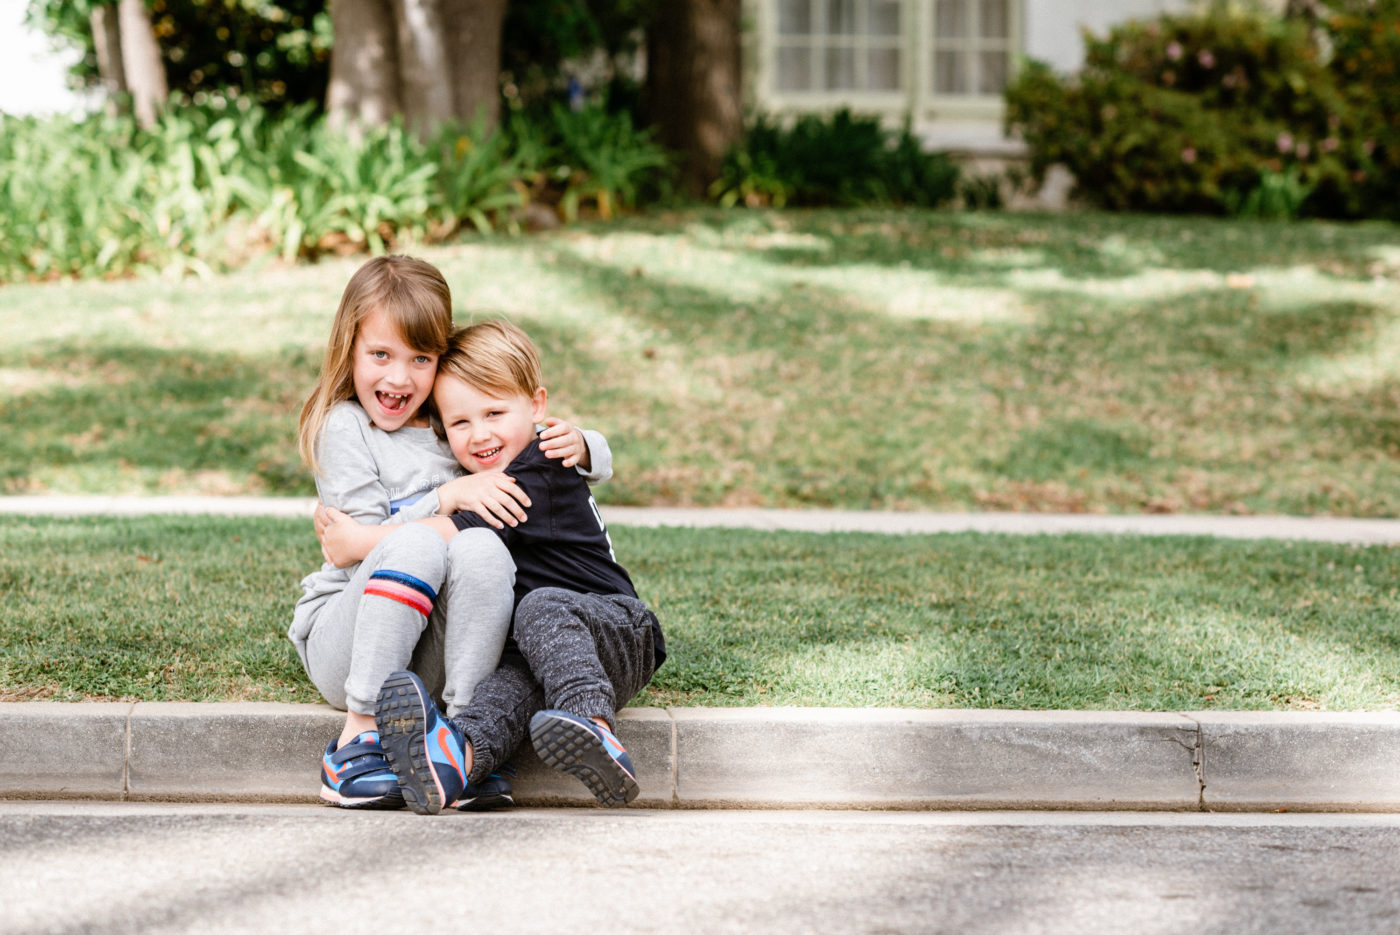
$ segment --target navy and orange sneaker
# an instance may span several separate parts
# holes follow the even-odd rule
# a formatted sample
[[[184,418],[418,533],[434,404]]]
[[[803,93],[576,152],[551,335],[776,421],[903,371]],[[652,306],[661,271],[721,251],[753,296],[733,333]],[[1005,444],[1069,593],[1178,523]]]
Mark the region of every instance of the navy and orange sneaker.
[[[530,724],[530,734],[533,745],[542,762],[549,767],[568,773],[581,780],[603,805],[612,807],[622,806],[635,799],[639,790],[630,758],[612,731],[590,720],[561,710],[543,710],[534,715]]]
[[[343,747],[337,747],[338,738],[332,738],[322,758],[320,798],[327,803],[347,808],[396,809],[404,806],[398,780],[391,768],[378,734],[373,731],[364,731]]]
[[[404,801],[416,814],[436,814],[445,806],[457,801],[466,786],[466,742],[459,730],[444,717],[429,697],[421,681],[410,671],[397,671],[384,681],[376,702],[375,719],[390,765],[397,776]]]
[[[478,783],[468,782],[458,799],[452,805],[457,809],[467,811],[484,811],[510,807],[514,806],[512,779],[515,775],[515,768],[507,763]]]

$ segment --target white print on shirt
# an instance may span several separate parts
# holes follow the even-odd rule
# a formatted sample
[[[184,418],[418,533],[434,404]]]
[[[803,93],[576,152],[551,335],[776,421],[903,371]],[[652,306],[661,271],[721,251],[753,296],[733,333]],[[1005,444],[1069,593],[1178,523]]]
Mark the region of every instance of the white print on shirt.
[[[388,495],[391,515],[397,513],[402,509],[415,503],[429,492],[436,489],[443,484],[459,475],[445,476],[434,473],[426,483],[413,486],[405,485],[400,488],[388,488]]]
[[[609,551],[610,559],[615,562],[617,561],[615,553],[611,539],[594,498],[590,495],[588,502],[593,514],[599,525],[600,531],[602,532],[609,547]]]

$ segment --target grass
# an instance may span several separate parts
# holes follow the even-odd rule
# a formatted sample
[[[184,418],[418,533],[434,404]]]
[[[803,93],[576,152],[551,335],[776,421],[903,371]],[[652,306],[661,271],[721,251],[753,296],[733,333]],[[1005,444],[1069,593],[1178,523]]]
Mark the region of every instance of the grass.
[[[1400,549],[1167,537],[891,536],[619,527],[611,530],[620,556],[663,621],[672,657],[635,704],[881,706],[1052,709],[1394,709],[1400,692]],[[0,590],[12,597],[0,607],[0,700],[319,700],[285,637],[299,578],[318,562],[305,521],[178,517],[59,519],[2,517],[0,521]]]
[[[605,431],[617,454],[618,476],[598,493],[604,503],[961,510],[1278,513],[1400,515],[1400,227],[1079,214],[1048,216],[930,212],[694,212],[418,251],[444,269],[455,292],[459,320],[499,312],[526,326],[543,348],[553,412]],[[0,492],[308,494],[311,484],[289,441],[340,291],[359,260],[335,260],[307,267],[266,266],[212,279],[5,286],[0,333],[10,353],[0,369]]]

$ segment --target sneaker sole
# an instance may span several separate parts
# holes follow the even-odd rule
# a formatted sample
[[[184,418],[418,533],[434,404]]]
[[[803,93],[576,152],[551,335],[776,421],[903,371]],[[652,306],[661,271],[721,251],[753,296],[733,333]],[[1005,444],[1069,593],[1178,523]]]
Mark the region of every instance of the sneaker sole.
[[[515,804],[512,795],[495,794],[493,795],[478,796],[468,799],[460,799],[452,806],[463,811],[487,811],[514,807]]]
[[[336,791],[323,786],[320,793],[320,798],[324,804],[349,809],[386,810],[394,810],[401,809],[405,806],[405,802],[401,795],[388,795],[376,797],[356,798],[343,796]]]
[[[410,809],[419,815],[435,815],[441,811],[443,804],[443,791],[426,751],[427,709],[414,681],[405,676],[386,679],[376,700],[375,717],[381,744],[399,781],[403,799]]]
[[[560,718],[549,718],[531,725],[531,740],[540,759],[547,766],[567,773],[581,780],[602,805],[609,807],[621,807],[633,801],[640,792],[636,781],[607,753],[598,737],[588,728],[576,722]]]

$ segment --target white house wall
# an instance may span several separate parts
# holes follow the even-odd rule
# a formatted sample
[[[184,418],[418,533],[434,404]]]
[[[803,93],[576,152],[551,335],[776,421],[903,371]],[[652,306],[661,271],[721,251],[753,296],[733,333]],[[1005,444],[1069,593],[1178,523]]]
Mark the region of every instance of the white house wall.
[[[1104,36],[1111,27],[1126,20],[1155,18],[1163,14],[1188,11],[1194,4],[1191,0],[1024,0],[1024,51],[1027,57],[1047,63],[1062,73],[1074,72],[1083,64],[1084,52],[1081,30],[1086,28],[1095,35]]]

